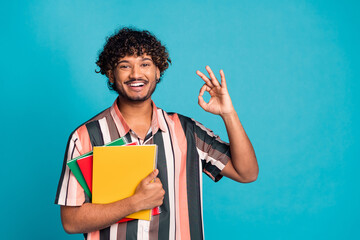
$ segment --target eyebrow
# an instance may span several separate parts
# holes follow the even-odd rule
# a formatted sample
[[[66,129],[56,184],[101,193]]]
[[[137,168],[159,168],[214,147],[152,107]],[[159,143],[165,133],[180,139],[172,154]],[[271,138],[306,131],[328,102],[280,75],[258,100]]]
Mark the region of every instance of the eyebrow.
[[[143,61],[148,60],[152,61],[152,62],[154,61],[150,58],[147,57],[142,59]]]
[[[150,58],[146,57],[141,59],[143,60],[141,61],[145,61],[148,60],[153,62],[154,61]],[[130,62],[126,60],[122,60],[118,62],[117,63],[117,64],[124,63],[128,63]]]
[[[118,62],[117,63],[117,64],[124,63],[128,63],[130,62],[126,60],[122,60]]]

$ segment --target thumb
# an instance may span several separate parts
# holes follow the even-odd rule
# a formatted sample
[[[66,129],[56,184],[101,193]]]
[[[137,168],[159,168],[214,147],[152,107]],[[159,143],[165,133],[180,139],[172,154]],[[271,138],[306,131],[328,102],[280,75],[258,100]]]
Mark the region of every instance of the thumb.
[[[159,172],[159,171],[160,170],[156,169],[154,170],[147,176],[143,179],[143,182],[148,183],[149,183],[155,179]]]

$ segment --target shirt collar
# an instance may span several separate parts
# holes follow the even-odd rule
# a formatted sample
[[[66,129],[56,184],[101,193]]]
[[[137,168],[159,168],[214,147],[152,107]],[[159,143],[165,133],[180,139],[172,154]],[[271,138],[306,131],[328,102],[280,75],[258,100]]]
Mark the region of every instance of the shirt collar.
[[[119,109],[117,104],[118,98],[114,101],[114,102],[110,110],[115,121],[115,123],[119,131],[120,136],[122,137],[126,135],[131,129],[130,128],[126,122]],[[155,134],[159,129],[164,132],[166,132],[166,126],[164,126],[163,122],[159,120],[159,114],[161,114],[162,110],[156,107],[155,103],[152,101],[153,114],[152,115],[151,126],[152,134],[155,135]]]

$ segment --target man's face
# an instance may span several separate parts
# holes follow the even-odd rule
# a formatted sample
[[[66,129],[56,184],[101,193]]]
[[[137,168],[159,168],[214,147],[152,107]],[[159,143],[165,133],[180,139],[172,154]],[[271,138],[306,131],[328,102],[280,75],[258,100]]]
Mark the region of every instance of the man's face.
[[[156,86],[156,79],[159,79],[160,75],[160,72],[153,62],[151,56],[145,54],[141,56],[126,56],[123,58],[119,59],[118,64],[114,69],[109,75],[110,82],[114,84],[114,88],[118,93],[121,99],[131,101],[143,102],[149,99],[154,91]]]

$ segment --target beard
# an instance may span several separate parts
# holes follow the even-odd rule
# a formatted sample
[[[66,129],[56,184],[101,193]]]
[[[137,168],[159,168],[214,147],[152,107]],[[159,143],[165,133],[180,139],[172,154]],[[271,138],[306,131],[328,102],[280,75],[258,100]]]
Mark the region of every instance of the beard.
[[[117,84],[116,80],[115,82],[115,90],[119,95],[120,98],[130,102],[136,102],[138,103],[143,102],[147,100],[151,97],[155,90],[157,85],[156,81],[154,81],[151,83],[149,83],[150,85],[149,89],[146,95],[142,96],[138,96],[132,97],[134,96],[129,96],[124,89],[122,85]]]

